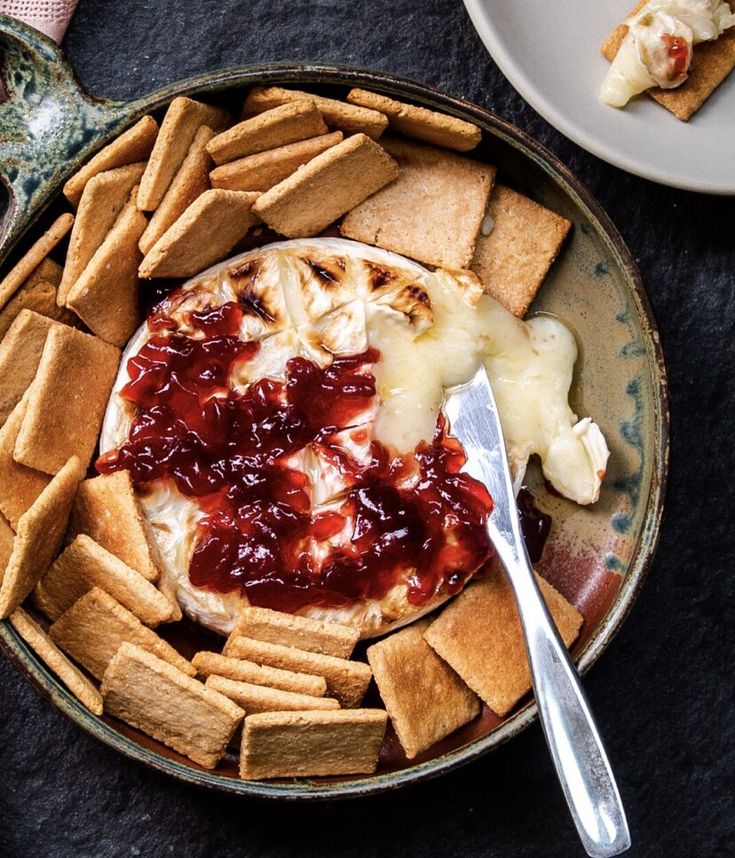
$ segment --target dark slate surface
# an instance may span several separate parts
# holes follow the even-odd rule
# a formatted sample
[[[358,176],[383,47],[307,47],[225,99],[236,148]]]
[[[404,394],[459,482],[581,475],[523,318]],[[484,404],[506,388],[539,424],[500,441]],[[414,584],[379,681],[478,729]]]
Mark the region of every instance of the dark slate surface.
[[[661,545],[651,575],[625,627],[586,681],[627,807],[636,856],[723,856],[735,854],[735,720],[732,713],[733,599],[732,547],[735,492],[731,478],[735,360],[735,199],[710,198],[667,189],[621,173],[568,142],[524,104],[486,54],[459,0],[401,0],[285,2],[170,0],[82,0],[64,45],[84,84],[95,93],[129,98],[188,75],[231,66],[275,60],[316,60],[381,68],[435,84],[492,108],[538,138],[572,168],[601,200],[637,258],[658,316],[670,374],[674,421],[671,487]],[[179,785],[126,760],[92,740],[46,704],[5,659],[0,659],[0,850],[3,856],[179,856],[390,855],[572,856],[581,854],[537,726],[490,756],[440,780],[383,797],[349,803],[295,806],[225,798]]]

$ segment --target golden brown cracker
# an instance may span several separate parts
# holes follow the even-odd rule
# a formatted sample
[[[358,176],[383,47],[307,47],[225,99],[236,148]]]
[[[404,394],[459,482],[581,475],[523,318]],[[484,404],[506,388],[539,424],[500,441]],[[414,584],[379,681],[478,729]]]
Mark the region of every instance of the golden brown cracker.
[[[16,608],[9,618],[10,622],[21,637],[81,703],[95,715],[101,716],[103,711],[102,696],[98,690],[61,651],[38,624],[21,608]]]
[[[160,204],[175,174],[183,162],[199,128],[204,125],[215,130],[225,127],[229,117],[227,111],[181,96],[173,99],[167,110],[144,173],[141,179],[137,202],[138,208],[144,211],[154,211]]]
[[[14,539],[14,531],[7,519],[0,513],[0,584],[11,553]]]
[[[333,698],[313,696],[271,688],[234,680],[217,675],[210,675],[205,682],[206,686],[213,689],[226,696],[243,709],[248,715],[261,712],[322,710],[320,711],[336,710],[340,708],[339,703]]]
[[[215,675],[241,682],[317,697],[325,697],[327,688],[324,677],[289,671],[261,665],[242,659],[232,658],[212,652],[200,651],[193,657],[192,662],[200,675],[207,676]]]
[[[397,177],[399,168],[384,149],[364,134],[356,134],[331,147],[298,169],[295,173],[260,196],[252,209],[269,227],[290,238],[315,235]]]
[[[142,258],[138,243],[147,225],[146,217],[135,206],[135,189],[101,244],[68,292],[66,303],[82,320],[92,332],[106,342],[116,346],[123,346],[131,337],[140,323],[138,294],[139,290],[138,268]]]
[[[359,638],[359,629],[343,625],[257,607],[248,606],[242,610],[231,635],[232,639],[241,636],[341,658],[349,658]]]
[[[378,111],[306,92],[278,87],[255,87],[249,93],[244,103],[243,112],[244,116],[252,116],[281,105],[302,100],[312,100],[320,112],[328,126],[341,130],[349,134],[364,134],[374,139],[379,138],[388,125],[388,118]]]
[[[73,324],[76,320],[75,315],[64,307],[57,306],[57,291],[63,268],[48,257],[35,270],[33,275],[26,280],[0,312],[0,338],[4,337],[13,322],[22,310],[26,309],[31,310],[52,319],[68,324]],[[37,276],[37,272],[43,272],[44,276]]]
[[[735,28],[729,28],[716,41],[700,43],[694,46],[692,60],[687,80],[679,87],[667,90],[656,88],[647,90],[648,94],[682,121],[688,121],[695,112],[701,107],[720,84],[725,80],[735,67]],[[627,25],[623,22],[610,35],[601,48],[603,55],[612,63],[628,30]],[[641,0],[627,17],[634,15],[646,4],[647,0]],[[735,3],[730,2],[731,9],[735,10]]]
[[[391,635],[368,648],[367,657],[382,698],[407,758],[411,759],[477,716],[480,711],[480,700],[450,667],[432,649],[422,637],[430,621],[422,621]]]
[[[277,712],[256,714],[246,717],[243,728],[240,762],[240,776],[244,779],[260,780],[271,778],[321,776],[371,773],[375,771],[387,724],[387,713],[377,709],[353,709],[338,711],[310,712]]]
[[[142,174],[145,163],[140,162],[130,165],[109,170],[94,176],[87,184],[81,197],[74,224],[71,233],[61,282],[58,289],[57,303],[62,306],[66,304],[68,294],[114,225],[130,196],[131,191]]]
[[[64,187],[63,193],[74,207],[78,205],[86,185],[89,180],[100,173],[147,160],[153,148],[158,132],[158,125],[151,116],[144,116],[137,123],[117,137],[95,155],[90,160],[83,168],[68,180]]]
[[[147,626],[153,627],[172,619],[173,607],[167,598],[148,580],[97,543],[86,534],[79,534],[55,561],[36,587],[34,593],[34,602],[51,620],[55,620],[91,589],[96,586],[105,591],[136,616]]]
[[[69,213],[64,213],[57,218],[51,226],[25,253],[3,279],[0,283],[0,308],[4,307],[22,285],[34,272],[48,255],[65,236],[71,228],[75,217]]]
[[[210,187],[209,174],[212,162],[205,145],[213,138],[215,132],[205,125],[198,129],[182,163],[172,180],[161,202],[153,214],[140,239],[139,246],[142,253],[146,254],[166,231],[183,213],[194,200]]]
[[[236,160],[215,168],[210,174],[212,186],[229,190],[265,192],[290,175],[299,167],[317,155],[342,141],[343,132],[337,131],[292,143]]]
[[[136,571],[149,581],[156,581],[160,574],[161,559],[152,529],[134,489],[129,471],[121,470],[112,473],[85,480],[80,484],[73,506],[69,524],[69,538],[84,533]]]
[[[531,687],[531,679],[522,631],[512,590],[503,571],[495,569],[489,578],[470,585],[449,605],[429,627],[424,635],[427,642],[497,714],[503,717]],[[583,620],[581,614],[549,584],[537,575],[537,582],[562,639],[568,648],[576,638]]]
[[[484,220],[470,268],[478,275],[486,292],[517,317],[523,318],[557,256],[572,225],[570,221],[503,185],[496,185],[490,197],[486,214],[489,235],[483,234]]]
[[[49,629],[50,638],[71,657],[98,679],[102,679],[109,662],[123,643],[128,642],[147,650],[190,676],[196,675],[194,667],[170,645],[144,624],[132,613],[106,592],[95,585],[60,616]]]
[[[215,768],[245,713],[230,700],[183,673],[140,647],[125,643],[120,648],[108,666],[102,685],[105,712],[133,726],[207,768]]]
[[[49,318],[28,310],[23,310],[16,318],[0,343],[0,426],[4,423],[34,379],[49,329],[55,323]]]
[[[387,116],[390,128],[394,131],[430,144],[463,152],[470,151],[478,145],[481,139],[481,130],[477,125],[443,113],[398,101],[392,98],[355,87],[347,94],[347,101],[352,104],[379,111]]]
[[[235,245],[258,220],[252,209],[259,194],[250,192],[239,192],[214,189],[204,192],[195,200],[154,245],[142,261],[139,271],[141,277],[150,278],[188,277],[198,273],[226,257]]]
[[[221,165],[240,158],[326,133],[328,129],[312,100],[299,100],[273,108],[241,122],[213,138],[207,145],[207,150],[216,164]]]
[[[356,207],[343,220],[340,229],[344,236],[395,251],[425,263],[448,268],[467,268],[472,260],[478,235],[494,180],[494,167],[432,147],[404,141],[386,140],[384,144],[388,152],[398,162],[400,173],[398,179]]]
[[[86,470],[96,445],[108,397],[117,372],[120,354],[117,349],[99,339],[64,325],[56,324],[49,331],[35,378],[28,392],[28,406],[16,441],[14,457],[21,464],[53,474],[72,456],[77,456]]]
[[[305,651],[285,646],[259,641],[241,636],[228,640],[224,652],[227,656],[245,659],[266,666],[324,677],[327,684],[327,693],[336,698],[344,708],[358,707],[363,698],[372,675],[369,665],[363,663]]]
[[[49,567],[62,541],[75,491],[82,474],[81,463],[73,456],[59,471],[19,520],[12,549],[0,588],[0,619],[5,619],[13,612],[33,589]]]

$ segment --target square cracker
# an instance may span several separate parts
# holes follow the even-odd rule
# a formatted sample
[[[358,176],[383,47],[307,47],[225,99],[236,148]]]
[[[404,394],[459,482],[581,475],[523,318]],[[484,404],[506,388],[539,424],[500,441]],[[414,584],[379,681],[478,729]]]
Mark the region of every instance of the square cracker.
[[[196,675],[194,667],[169,644],[143,623],[109,594],[95,586],[79,599],[53,623],[49,630],[50,638],[70,656],[98,679],[102,679],[109,662],[123,643],[128,642],[147,650],[190,676]]]
[[[84,167],[67,181],[62,191],[74,208],[78,205],[87,182],[99,173],[146,160],[151,152],[158,133],[158,125],[151,116],[144,116],[137,123],[117,137],[91,158]]]
[[[216,675],[210,675],[205,682],[206,686],[215,690],[232,700],[248,714],[263,712],[283,711],[336,710],[340,708],[339,703],[333,698],[313,696],[271,688],[234,680]]]
[[[281,105],[301,100],[309,100],[314,103],[328,125],[350,134],[362,133],[374,139],[379,138],[388,125],[388,119],[381,113],[375,110],[306,92],[278,87],[255,87],[249,93],[244,103],[243,112],[244,116],[252,116]]]
[[[134,188],[128,201],[123,208],[114,224],[68,293],[66,303],[98,337],[115,346],[123,346],[134,333],[140,322],[138,295],[139,289],[138,268],[142,257],[138,243],[147,225],[147,218],[136,208]]]
[[[63,306],[70,291],[115,223],[129,198],[130,193],[142,174],[145,162],[132,164],[106,171],[95,176],[87,183],[81,197],[74,224],[71,233],[61,282],[59,286],[57,300],[58,304]]]
[[[243,728],[240,762],[240,776],[244,779],[260,780],[274,778],[320,776],[371,773],[375,771],[387,724],[387,713],[377,709],[354,709],[345,711],[260,713],[246,717]]]
[[[124,643],[109,664],[102,685],[105,712],[142,731],[206,768],[214,768],[222,757],[232,736],[244,715],[243,711],[229,699],[180,671],[140,647]]]
[[[213,138],[215,132],[205,125],[198,129],[182,163],[172,180],[161,202],[153,214],[140,239],[139,246],[142,253],[146,254],[156,242],[196,198],[210,188],[209,173],[212,163],[206,148],[207,143]]]
[[[425,641],[423,635],[429,624],[429,620],[417,623],[384,639],[368,648],[367,656],[382,698],[407,758],[411,759],[477,716],[480,711],[480,700],[460,678],[432,649]]]
[[[23,639],[81,703],[95,715],[101,716],[103,711],[103,701],[99,691],[59,649],[40,626],[21,608],[16,608],[9,619],[14,628]]]
[[[732,71],[735,67],[735,28],[730,28],[715,41],[700,43],[694,47],[693,56],[688,78],[680,87],[668,90],[657,88],[647,90],[648,94],[682,121],[688,121]],[[627,25],[623,22],[611,34],[601,48],[603,55],[612,63],[628,30]],[[629,16],[637,13],[648,0],[640,0]],[[731,9],[735,10],[735,3],[730,2]]]
[[[479,276],[486,292],[520,319],[524,316],[546,276],[572,226],[570,221],[503,185],[496,185],[490,197],[486,214],[491,222],[491,232],[487,235],[480,233],[470,268]]]
[[[503,717],[531,687],[531,678],[522,631],[512,590],[503,572],[495,568],[489,578],[470,585],[431,624],[425,634],[426,641],[498,715]],[[583,620],[581,613],[549,584],[537,575],[537,582],[562,639],[568,648],[577,637]]]
[[[398,162],[400,173],[397,180],[356,207],[343,220],[339,231],[347,237],[395,251],[425,263],[448,268],[467,268],[471,262],[495,175],[494,167],[432,147],[398,140],[385,140],[385,148]]]
[[[224,652],[227,656],[247,659],[261,665],[324,677],[327,684],[327,693],[337,699],[344,708],[355,708],[360,704],[369,684],[372,674],[370,667],[363,663],[305,651],[290,647],[255,640],[241,636],[228,640]]]
[[[207,676],[215,675],[241,682],[317,697],[325,697],[327,688],[325,679],[321,676],[316,676],[264,666],[241,659],[231,658],[217,653],[201,651],[194,656],[192,662],[200,675]]]
[[[0,511],[16,530],[21,517],[31,506],[51,480],[50,475],[17,463],[13,457],[14,448],[27,407],[27,394],[16,406],[0,430]]]
[[[257,607],[246,607],[240,613],[231,637],[242,636],[271,643],[342,658],[349,658],[359,638],[359,629],[343,625]]]
[[[226,257],[235,245],[258,220],[252,209],[259,194],[252,192],[241,192],[214,189],[203,192],[158,240],[144,258],[139,269],[140,276],[145,278],[160,277],[164,278],[193,276]]]
[[[55,323],[47,317],[26,309],[19,313],[0,343],[0,426],[4,423],[34,379],[49,329]]]
[[[481,139],[481,129],[474,124],[458,118],[422,107],[404,103],[389,97],[354,87],[347,95],[347,101],[352,104],[379,111],[387,116],[390,128],[394,131],[428,143],[462,152],[470,151],[476,147]]]
[[[356,134],[331,147],[298,169],[295,173],[260,196],[253,207],[254,212],[276,231],[288,237],[301,237],[315,235],[398,176],[398,166],[384,149],[364,134]]]
[[[97,338],[61,324],[56,324],[49,331],[35,378],[28,392],[28,405],[15,446],[14,457],[21,464],[53,474],[73,455],[78,457],[84,469],[88,466],[97,441],[108,397],[117,372],[120,356],[119,350]]]
[[[153,627],[173,619],[173,607],[167,598],[150,582],[135,570],[128,566],[85,534],[79,534],[55,561],[36,587],[34,593],[34,602],[51,620],[55,620],[95,586],[101,588],[134,614],[147,626]]]
[[[49,567],[61,544],[76,488],[82,475],[81,464],[74,456],[59,471],[19,520],[16,534],[0,588],[0,619],[5,619],[13,612],[33,589]]]
[[[213,138],[207,145],[207,150],[216,164],[221,165],[236,159],[326,133],[327,128],[313,100],[300,100],[276,107],[239,123]]]
[[[51,226],[26,252],[0,282],[0,308],[4,307],[20,287],[24,284],[49,254],[70,230],[74,221],[74,216],[69,213],[64,213],[57,218]]]
[[[57,304],[57,290],[61,277],[63,268],[47,256],[24,282],[0,312],[0,338],[4,337],[12,323],[23,309],[28,309],[50,318],[70,324],[74,322],[75,318],[71,312]]]
[[[161,559],[153,531],[134,489],[129,471],[121,470],[108,475],[104,475],[85,480],[80,484],[72,509],[69,525],[69,537],[73,538],[80,533],[88,534],[93,540],[150,581],[156,581],[160,574]]]
[[[225,127],[230,115],[224,110],[181,96],[173,99],[168,108],[140,183],[137,201],[138,208],[144,211],[154,211],[160,204],[175,174],[183,162],[199,128],[204,125],[216,130]]]
[[[210,175],[212,187],[243,191],[266,191],[293,173],[296,169],[343,139],[343,133],[338,131],[295,142],[233,161],[215,168]]]

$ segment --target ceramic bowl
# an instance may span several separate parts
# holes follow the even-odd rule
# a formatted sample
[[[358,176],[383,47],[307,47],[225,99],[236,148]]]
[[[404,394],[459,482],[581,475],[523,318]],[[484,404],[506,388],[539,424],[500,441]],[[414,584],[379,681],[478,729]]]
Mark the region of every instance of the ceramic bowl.
[[[573,221],[573,233],[531,310],[559,314],[576,332],[581,348],[572,401],[579,412],[593,414],[606,434],[612,452],[608,476],[599,503],[592,508],[580,508],[547,492],[538,471],[530,470],[529,483],[543,509],[553,515],[554,526],[539,569],[583,613],[584,626],[572,654],[582,673],[598,659],[629,611],[653,556],[661,519],[668,459],[668,412],[665,370],[655,322],[634,261],[609,219],[579,180],[542,146],[491,112],[425,85],[378,72],[310,65],[283,65],[229,70],[181,82],[137,100],[126,102],[93,99],[81,89],[56,45],[9,18],[0,17],[0,41],[8,99],[0,107],[0,169],[11,197],[1,247],[4,258],[61,208],[60,191],[64,180],[103,145],[146,112],[158,114],[175,95],[186,94],[235,105],[251,85],[284,84],[342,96],[350,86],[360,86],[437,109],[479,124],[485,137],[474,156],[497,165],[500,179]],[[17,667],[56,706],[89,733],[128,756],[181,780],[234,793],[287,798],[317,798],[365,795],[435,776],[481,755],[511,738],[534,720],[537,711],[530,694],[502,721],[486,708],[482,716],[412,761],[406,761],[395,738],[388,738],[377,773],[371,776],[260,783],[239,780],[234,757],[227,757],[215,771],[206,771],[114,719],[93,717],[66,690],[6,623],[0,623],[0,643]],[[201,644],[200,632],[185,627],[176,641],[185,651]]]

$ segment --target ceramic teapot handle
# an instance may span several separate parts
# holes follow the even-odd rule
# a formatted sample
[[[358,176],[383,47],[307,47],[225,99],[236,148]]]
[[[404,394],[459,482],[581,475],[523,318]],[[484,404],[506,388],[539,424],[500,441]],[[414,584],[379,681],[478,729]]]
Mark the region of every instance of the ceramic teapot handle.
[[[129,106],[122,102],[93,98],[82,89],[58,46],[38,31],[6,15],[0,15],[0,74],[3,89],[0,106],[0,177],[9,194],[0,237],[0,262],[7,255],[22,229],[41,212],[49,200],[52,189],[108,137],[130,118]]]

